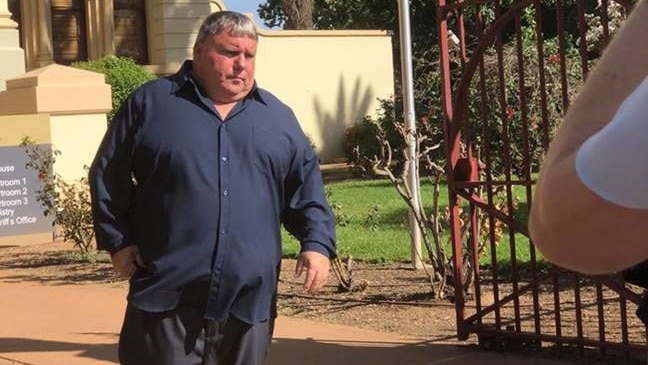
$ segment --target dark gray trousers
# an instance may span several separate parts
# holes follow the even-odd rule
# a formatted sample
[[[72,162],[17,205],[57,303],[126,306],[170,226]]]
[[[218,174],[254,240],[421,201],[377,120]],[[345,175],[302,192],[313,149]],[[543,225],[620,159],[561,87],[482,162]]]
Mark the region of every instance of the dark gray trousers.
[[[274,323],[273,319],[252,325],[243,322],[231,316],[224,324],[203,318],[202,311],[191,307],[180,307],[176,310],[159,313],[144,312],[128,304],[119,340],[119,360],[122,365],[263,365],[270,345]]]

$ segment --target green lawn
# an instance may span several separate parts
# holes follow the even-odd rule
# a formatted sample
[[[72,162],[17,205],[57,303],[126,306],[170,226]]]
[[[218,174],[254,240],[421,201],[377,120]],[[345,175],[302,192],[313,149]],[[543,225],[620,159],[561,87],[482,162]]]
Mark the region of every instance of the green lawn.
[[[353,255],[354,259],[373,262],[410,261],[410,242],[407,218],[407,206],[387,179],[375,179],[373,180],[350,180],[328,183],[326,187],[329,193],[329,200],[338,214],[338,224],[337,231],[339,256]],[[511,251],[509,232],[505,230],[496,250],[497,263],[505,266],[510,264]],[[517,233],[514,237],[516,256],[519,263],[529,262],[531,255],[528,239]],[[295,256],[299,249],[298,242],[283,231],[284,249],[284,256]],[[426,207],[431,207],[432,191],[430,184],[421,185],[422,198]],[[442,186],[440,199],[441,209],[447,207],[447,188]],[[519,211],[514,214],[521,221],[526,221],[526,206],[521,203]],[[490,249],[487,249],[480,259],[481,263],[487,265],[491,264]],[[522,199],[526,196],[524,190],[514,190],[514,194]],[[449,242],[447,229],[444,236],[444,242]]]

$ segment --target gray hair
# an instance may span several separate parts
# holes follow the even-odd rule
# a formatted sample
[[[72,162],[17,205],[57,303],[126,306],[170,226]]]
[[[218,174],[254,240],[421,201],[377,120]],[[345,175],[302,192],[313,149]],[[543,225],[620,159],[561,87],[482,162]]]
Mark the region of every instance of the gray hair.
[[[238,37],[242,36],[257,40],[258,40],[258,36],[256,27],[253,21],[245,15],[237,12],[229,11],[220,11],[209,14],[204,20],[200,28],[196,40],[196,44],[211,36],[226,32]]]

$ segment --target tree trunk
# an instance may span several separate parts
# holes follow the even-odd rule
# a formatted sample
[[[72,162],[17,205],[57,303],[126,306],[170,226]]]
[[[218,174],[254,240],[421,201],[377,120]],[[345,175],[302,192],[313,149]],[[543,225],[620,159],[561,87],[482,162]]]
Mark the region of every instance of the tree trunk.
[[[281,0],[281,5],[287,18],[286,22],[284,25],[284,29],[298,30],[313,29],[313,0]]]

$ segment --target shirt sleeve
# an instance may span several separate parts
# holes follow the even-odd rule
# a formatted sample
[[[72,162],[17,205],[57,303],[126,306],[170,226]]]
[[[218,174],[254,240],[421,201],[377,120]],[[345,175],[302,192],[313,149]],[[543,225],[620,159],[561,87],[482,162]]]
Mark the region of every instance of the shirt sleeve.
[[[91,196],[91,204],[97,249],[107,251],[113,254],[125,247],[134,244],[132,239],[129,215],[134,187],[131,175],[132,167],[132,151],[134,140],[134,126],[138,111],[134,96],[130,96],[115,115],[105,134],[90,168],[89,175],[89,184]]]
[[[288,202],[283,218],[284,227],[301,242],[301,251],[316,251],[332,259],[336,257],[335,219],[326,198],[317,156],[307,143],[306,137],[304,137],[305,144],[297,152],[286,180],[286,198]]]
[[[645,184],[637,183],[648,179],[648,166],[645,159],[648,154],[648,125],[647,121],[648,109],[648,76],[625,100],[619,108],[611,121],[599,131],[588,138],[577,152],[575,160],[575,168],[579,178],[591,191],[607,201],[627,208],[644,210],[648,209],[648,194],[646,194]]]

